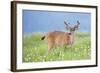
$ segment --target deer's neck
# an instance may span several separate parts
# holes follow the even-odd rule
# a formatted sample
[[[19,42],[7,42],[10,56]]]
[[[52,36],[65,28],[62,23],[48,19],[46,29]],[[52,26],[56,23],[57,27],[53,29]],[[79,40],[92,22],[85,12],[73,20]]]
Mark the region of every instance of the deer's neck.
[[[69,32],[71,33],[70,38],[70,43],[73,44],[74,42],[75,37],[75,33],[73,32]]]

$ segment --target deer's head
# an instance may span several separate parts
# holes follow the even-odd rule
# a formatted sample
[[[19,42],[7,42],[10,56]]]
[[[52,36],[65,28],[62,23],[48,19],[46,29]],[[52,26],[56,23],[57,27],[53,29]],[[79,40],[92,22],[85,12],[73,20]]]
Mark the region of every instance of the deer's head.
[[[70,33],[74,33],[76,29],[77,31],[79,27],[80,26],[80,22],[78,21],[77,20],[77,24],[73,26],[70,26],[70,23],[68,23],[64,21],[65,27],[68,31],[69,30]]]

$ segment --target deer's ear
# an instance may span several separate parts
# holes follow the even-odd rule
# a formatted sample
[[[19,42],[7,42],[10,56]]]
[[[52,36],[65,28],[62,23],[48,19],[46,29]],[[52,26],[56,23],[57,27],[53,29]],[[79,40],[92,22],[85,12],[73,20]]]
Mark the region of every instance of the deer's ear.
[[[68,24],[70,23],[67,24],[64,20],[65,27],[68,31],[70,28]]]
[[[77,23],[74,27],[76,29],[74,30],[79,29],[80,23],[78,20]]]

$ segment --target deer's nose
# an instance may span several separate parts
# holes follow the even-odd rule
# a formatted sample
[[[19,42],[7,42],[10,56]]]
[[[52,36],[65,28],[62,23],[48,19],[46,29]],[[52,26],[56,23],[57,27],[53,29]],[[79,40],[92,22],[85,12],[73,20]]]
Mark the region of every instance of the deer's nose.
[[[71,33],[67,33],[70,35],[71,35]]]

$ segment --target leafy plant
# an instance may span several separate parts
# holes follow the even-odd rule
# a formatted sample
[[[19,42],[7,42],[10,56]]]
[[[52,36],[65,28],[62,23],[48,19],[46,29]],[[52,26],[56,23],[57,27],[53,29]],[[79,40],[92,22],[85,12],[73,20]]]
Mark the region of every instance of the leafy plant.
[[[79,60],[90,59],[91,57],[91,41],[90,34],[85,32],[79,32],[81,33],[76,33],[75,43],[71,46],[67,46],[63,48],[58,46],[56,46],[49,52],[48,53],[47,42],[45,40],[41,40],[42,34],[43,33],[36,33],[29,35],[24,35],[23,40],[23,62],[37,62],[52,61],[57,61],[72,60]]]

